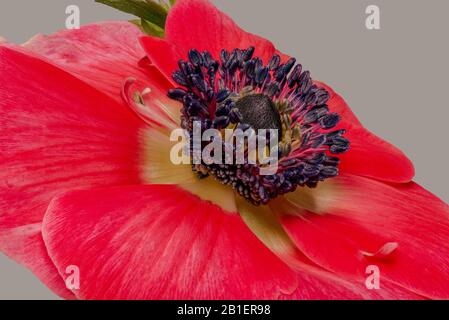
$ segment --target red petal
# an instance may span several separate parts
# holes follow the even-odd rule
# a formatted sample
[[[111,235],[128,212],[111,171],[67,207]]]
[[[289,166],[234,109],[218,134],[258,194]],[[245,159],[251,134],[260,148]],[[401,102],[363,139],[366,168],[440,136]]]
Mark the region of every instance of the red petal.
[[[144,186],[73,192],[54,201],[47,212],[44,222],[44,239],[50,254],[59,270],[64,270],[69,265],[77,265],[80,269],[81,282],[78,297],[88,299],[254,299],[295,298],[359,298],[364,295],[351,291],[352,287],[331,276],[321,273],[303,270],[297,274],[274,255],[250,232],[238,215],[230,215],[215,206],[173,186],[148,185]]]
[[[370,132],[366,129],[362,127],[347,127],[347,134],[344,136],[351,141],[350,148],[346,153],[337,156],[341,159],[340,169],[342,174],[354,174],[393,183],[406,183],[411,181],[415,174],[414,167],[412,163],[403,152],[394,146]]]
[[[157,69],[139,66],[139,61],[146,55],[138,41],[142,33],[136,26],[128,22],[104,22],[84,26],[77,30],[65,30],[49,36],[40,35],[30,40],[25,47],[45,57],[52,62],[103,92],[107,93],[112,98],[121,103],[120,90],[126,78],[133,77],[143,80],[147,79],[153,86],[157,86],[166,93],[170,86],[168,81],[163,77]]]
[[[255,55],[262,58],[266,64],[277,51],[271,42],[256,35],[247,32],[243,30],[228,16],[219,10],[207,0],[182,0],[177,3],[170,12],[166,24],[166,36],[165,40],[151,37],[143,37],[141,41],[144,48],[153,63],[170,79],[177,66],[177,62],[181,59],[187,59],[189,50],[194,48],[201,51],[208,50],[215,59],[219,59],[221,50],[224,49],[231,51],[236,48],[243,49],[253,46],[256,48]]]
[[[314,202],[326,207],[322,215],[311,214],[307,213],[301,218],[290,216],[283,221],[285,227],[298,246],[309,258],[325,268],[341,275],[354,275],[365,277],[366,265],[378,265],[381,272],[381,278],[390,281],[421,295],[432,298],[449,298],[449,276],[447,270],[449,263],[449,207],[434,196],[414,183],[402,185],[391,185],[364,178],[353,176],[343,176],[335,179],[337,190],[324,192],[315,191]]]
[[[170,80],[173,84],[177,86],[172,77],[173,72],[178,68],[178,61],[181,59],[186,59],[186,56],[182,56],[178,51],[176,47],[165,40],[159,38],[153,37],[141,37],[140,42],[143,48],[146,52],[148,57],[153,65],[164,74],[166,78]]]
[[[343,98],[337,94],[334,90],[325,84],[320,82],[316,82],[317,86],[325,88],[330,93],[331,97],[328,103],[330,110],[341,115],[342,120],[338,125],[336,129],[344,129],[348,132],[344,135],[351,143],[349,151],[339,156],[341,161],[340,169],[342,173],[359,175],[393,183],[403,183],[410,182],[413,178],[415,173],[413,164],[401,150],[373,134],[362,125]]]
[[[187,57],[188,51],[193,48],[201,51],[208,50],[217,60],[222,49],[226,49],[230,51],[236,48],[245,49],[251,46],[256,48],[255,55],[260,57],[267,63],[275,52],[273,44],[267,40],[242,30],[229,16],[220,11],[212,4],[206,0],[182,0],[177,3],[170,12],[166,25],[166,40],[177,47],[180,53]]]
[[[28,243],[40,237],[19,230],[40,223],[50,200],[61,192],[80,188],[139,183],[140,172],[136,162],[139,157],[139,131],[142,127],[142,122],[133,114],[123,106],[65,72],[39,59],[5,47],[0,47],[0,198],[0,236],[4,239],[4,235],[13,232],[16,239],[22,243]],[[23,257],[24,252],[3,240],[0,244],[0,249],[20,262],[26,260],[28,267],[42,278],[46,278],[48,271],[41,269],[47,259],[42,250],[33,252],[33,257]]]
[[[61,297],[65,299],[75,299],[75,295],[67,289],[55,266],[48,255],[47,250],[43,241],[41,231],[41,223],[36,223],[22,226],[10,229],[4,229],[0,226],[0,246],[1,250],[10,255],[19,263],[31,270],[36,270],[37,275],[42,282],[54,292]]]

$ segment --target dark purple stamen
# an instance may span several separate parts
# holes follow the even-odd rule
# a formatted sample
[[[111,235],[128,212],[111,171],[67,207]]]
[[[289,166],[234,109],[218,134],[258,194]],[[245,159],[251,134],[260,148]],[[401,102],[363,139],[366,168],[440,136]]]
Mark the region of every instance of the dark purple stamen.
[[[173,80],[183,88],[171,89],[168,94],[170,98],[183,103],[182,114],[182,127],[192,134],[194,121],[200,121],[202,130],[213,128],[224,129],[230,126],[244,131],[248,129],[280,129],[280,159],[277,173],[270,176],[261,176],[259,165],[249,164],[236,165],[232,164],[192,165],[193,169],[201,179],[210,175],[222,183],[231,186],[243,197],[255,205],[265,204],[280,195],[293,191],[298,187],[316,187],[320,181],[337,176],[340,160],[334,156],[349,150],[349,142],[344,136],[345,130],[332,130],[341,119],[340,115],[330,112],[327,103],[330,98],[329,92],[313,83],[309,71],[304,71],[302,65],[296,63],[294,57],[282,63],[280,56],[274,55],[266,66],[256,55],[254,46],[245,50],[235,49],[231,52],[222,50],[218,61],[208,52],[191,49],[188,54],[188,61],[178,61],[179,69],[173,73]],[[287,128],[286,132],[282,132],[282,128]]]

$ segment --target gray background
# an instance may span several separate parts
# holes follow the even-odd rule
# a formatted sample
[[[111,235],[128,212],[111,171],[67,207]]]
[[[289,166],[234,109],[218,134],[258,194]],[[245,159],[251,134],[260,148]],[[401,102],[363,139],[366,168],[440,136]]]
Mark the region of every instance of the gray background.
[[[449,154],[447,128],[449,113],[446,97],[448,92],[449,56],[447,15],[449,11],[449,1],[441,0],[285,0],[212,0],[216,5],[235,19],[243,28],[272,40],[281,51],[297,57],[304,66],[311,70],[314,78],[324,81],[345,97],[351,107],[369,129],[401,148],[413,161],[417,170],[416,181],[449,203],[449,194],[447,190]],[[102,20],[125,19],[129,17],[89,0],[1,0],[0,5],[0,36],[15,42],[23,42],[37,32],[48,33],[64,28],[66,5],[75,4],[80,6],[82,24]],[[22,298],[27,299],[57,298],[37,280],[31,273],[0,255],[0,299]],[[365,8],[371,4],[379,5],[381,12],[381,31],[370,31],[365,28]]]

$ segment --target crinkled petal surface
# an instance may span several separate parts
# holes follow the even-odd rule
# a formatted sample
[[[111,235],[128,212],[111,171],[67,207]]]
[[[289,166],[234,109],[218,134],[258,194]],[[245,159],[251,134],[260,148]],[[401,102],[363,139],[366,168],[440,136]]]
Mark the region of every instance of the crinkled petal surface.
[[[322,299],[359,299],[369,294],[356,286],[351,285],[323,272],[303,269],[299,272],[294,271],[267,249],[246,226],[238,215],[228,213],[216,206],[174,186],[149,185],[74,192],[64,195],[53,201],[46,214],[44,221],[43,235],[50,255],[60,271],[71,265],[76,265],[80,268],[81,282],[77,297],[87,299],[270,299],[283,298]]]
[[[166,92],[170,86],[166,78],[155,68],[150,65],[139,64],[140,60],[146,55],[138,40],[143,34],[134,24],[124,21],[118,22],[104,22],[83,26],[78,30],[64,30],[48,36],[44,35],[38,35],[23,45],[28,49],[46,58],[50,61],[101,91],[105,93],[118,102],[122,103],[120,92],[126,78],[132,77],[150,82],[153,87]]]
[[[296,244],[310,259],[326,269],[341,275],[357,275],[361,278],[365,278],[367,265],[377,265],[380,269],[381,277],[411,291],[428,298],[449,298],[448,284],[449,280],[449,207],[436,197],[414,183],[399,185],[388,184],[365,178],[354,176],[341,176],[333,181],[331,186],[318,188],[307,195],[299,193],[290,196],[290,203],[298,203],[299,199],[309,197],[309,212],[297,209],[296,216],[290,213],[283,221],[284,226]]]
[[[39,225],[51,199],[62,192],[82,188],[140,183],[139,160],[139,137],[143,122],[122,105],[67,73],[34,56],[3,46],[0,49],[0,164],[0,247],[2,251],[31,269],[44,281],[51,281],[49,268],[54,268],[45,253],[40,236]],[[25,249],[20,244],[28,244]]]

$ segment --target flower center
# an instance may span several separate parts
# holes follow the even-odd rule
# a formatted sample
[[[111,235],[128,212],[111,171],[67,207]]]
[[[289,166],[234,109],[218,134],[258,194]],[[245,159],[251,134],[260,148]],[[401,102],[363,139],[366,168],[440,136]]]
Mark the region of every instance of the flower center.
[[[276,109],[272,99],[266,95],[262,94],[251,94],[244,97],[236,101],[236,107],[242,115],[242,122],[247,124],[251,126],[254,130],[267,129],[276,129],[282,132],[281,121],[280,116]]]
[[[222,150],[232,151],[231,158],[235,160],[237,151],[242,151],[246,157],[240,163],[227,161],[229,154],[217,155],[217,150],[211,153],[222,162],[196,161],[192,155],[192,169],[201,178],[213,177],[223,184],[231,186],[240,195],[255,205],[266,204],[277,196],[291,192],[300,187],[316,187],[319,182],[338,175],[339,159],[335,156],[348,150],[349,142],[344,136],[345,130],[332,130],[340,120],[340,115],[330,112],[327,103],[330,97],[328,92],[314,84],[308,71],[304,71],[301,65],[293,58],[283,63],[278,55],[273,56],[266,66],[259,57],[253,57],[255,48],[251,47],[245,50],[235,49],[231,52],[222,50],[219,60],[215,60],[208,51],[200,52],[194,49],[189,51],[188,61],[182,60],[178,62],[179,70],[174,72],[173,78],[181,87],[169,91],[169,97],[182,103],[182,126],[191,142],[193,138],[196,125],[203,131],[214,129],[221,132],[230,130],[234,132],[251,130],[258,131],[269,129],[275,130],[277,139],[275,148],[265,140],[260,148],[252,151],[249,145],[234,145],[227,139],[219,139],[215,137],[215,142],[223,145]],[[273,149],[276,156],[276,171],[265,174],[267,163],[261,160],[266,156],[265,151],[273,155]],[[205,144],[200,144],[200,153],[208,148]],[[250,155],[257,155],[257,160],[253,161]]]

